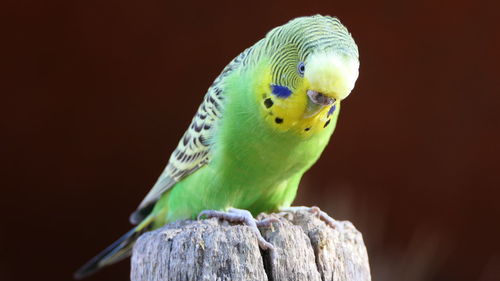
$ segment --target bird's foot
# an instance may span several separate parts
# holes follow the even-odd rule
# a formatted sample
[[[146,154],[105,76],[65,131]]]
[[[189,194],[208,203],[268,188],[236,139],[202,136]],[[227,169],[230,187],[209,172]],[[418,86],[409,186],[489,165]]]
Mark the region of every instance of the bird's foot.
[[[274,246],[270,243],[264,239],[258,228],[259,227],[267,227],[271,226],[271,223],[280,221],[276,218],[268,218],[261,220],[256,220],[249,211],[240,209],[230,208],[227,212],[214,210],[205,210],[201,212],[198,216],[198,221],[201,217],[212,218],[217,218],[225,220],[231,222],[238,222],[243,224],[247,226],[256,234],[260,248],[264,250],[271,249],[269,250],[274,250]]]
[[[316,206],[311,207],[301,206],[291,206],[293,207],[284,208],[279,211],[284,212],[292,212],[303,211],[307,211],[315,215],[322,221],[329,226],[334,229],[340,229],[343,227],[342,224],[337,221],[331,217],[326,213]]]

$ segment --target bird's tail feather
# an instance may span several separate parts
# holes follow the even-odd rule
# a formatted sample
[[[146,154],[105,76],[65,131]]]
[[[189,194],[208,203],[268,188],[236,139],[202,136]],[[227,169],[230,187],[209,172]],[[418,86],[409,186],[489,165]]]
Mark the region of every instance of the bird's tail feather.
[[[150,217],[137,226],[125,234],[85,264],[75,272],[74,277],[76,279],[82,279],[94,273],[102,268],[102,267],[116,263],[130,256],[133,246],[140,235],[150,230],[152,225],[152,217]]]

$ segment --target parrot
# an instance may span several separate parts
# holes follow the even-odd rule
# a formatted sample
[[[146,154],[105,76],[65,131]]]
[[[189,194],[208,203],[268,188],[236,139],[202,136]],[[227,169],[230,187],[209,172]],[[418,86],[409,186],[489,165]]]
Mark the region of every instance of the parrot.
[[[165,168],[152,188],[129,218],[134,227],[115,242],[79,269],[73,276],[77,279],[84,278],[100,269],[130,256],[134,243],[141,234],[178,220],[215,217],[233,222],[240,222],[249,226],[256,235],[260,248],[272,250],[272,245],[262,237],[257,227],[270,223],[254,219],[259,214],[290,209],[303,174],[317,161],[334,131],[339,114],[341,103],[352,91],[359,75],[359,54],[357,45],[347,28],[335,17],[314,15],[296,18],[271,30],[259,41],[239,54],[226,66],[208,89],[188,128],[171,155]],[[320,211],[326,222],[334,220]]]

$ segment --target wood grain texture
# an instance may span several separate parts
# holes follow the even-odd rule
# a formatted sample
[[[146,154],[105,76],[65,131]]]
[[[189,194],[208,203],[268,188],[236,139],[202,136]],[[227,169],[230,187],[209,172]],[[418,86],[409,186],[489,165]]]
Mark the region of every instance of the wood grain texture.
[[[232,225],[216,219],[197,221],[179,221],[141,236],[134,247],[132,258],[131,281],[154,281],[167,280],[176,281],[199,280],[209,281],[228,280],[258,280],[343,281],[371,281],[367,252],[361,234],[349,221],[338,222],[340,227],[332,229],[312,214],[306,211],[265,215],[261,217],[277,216],[281,221],[267,228],[260,228],[263,237],[275,246],[275,251],[260,251],[256,237],[245,225]]]

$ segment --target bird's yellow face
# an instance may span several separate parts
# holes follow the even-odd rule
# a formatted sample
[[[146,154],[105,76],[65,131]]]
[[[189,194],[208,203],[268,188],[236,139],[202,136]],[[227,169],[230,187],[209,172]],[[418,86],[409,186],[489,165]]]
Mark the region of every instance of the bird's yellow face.
[[[330,124],[340,108],[340,102],[348,96],[354,87],[358,74],[359,63],[357,59],[347,56],[330,52],[331,53],[318,53],[310,55],[304,62],[298,62],[296,68],[296,74],[284,71],[280,74],[289,76],[297,75],[294,86],[280,85],[274,84],[275,79],[270,68],[263,72],[263,76],[260,80],[256,97],[265,120],[269,125],[279,131],[293,131],[302,136],[307,137],[326,129]]]

